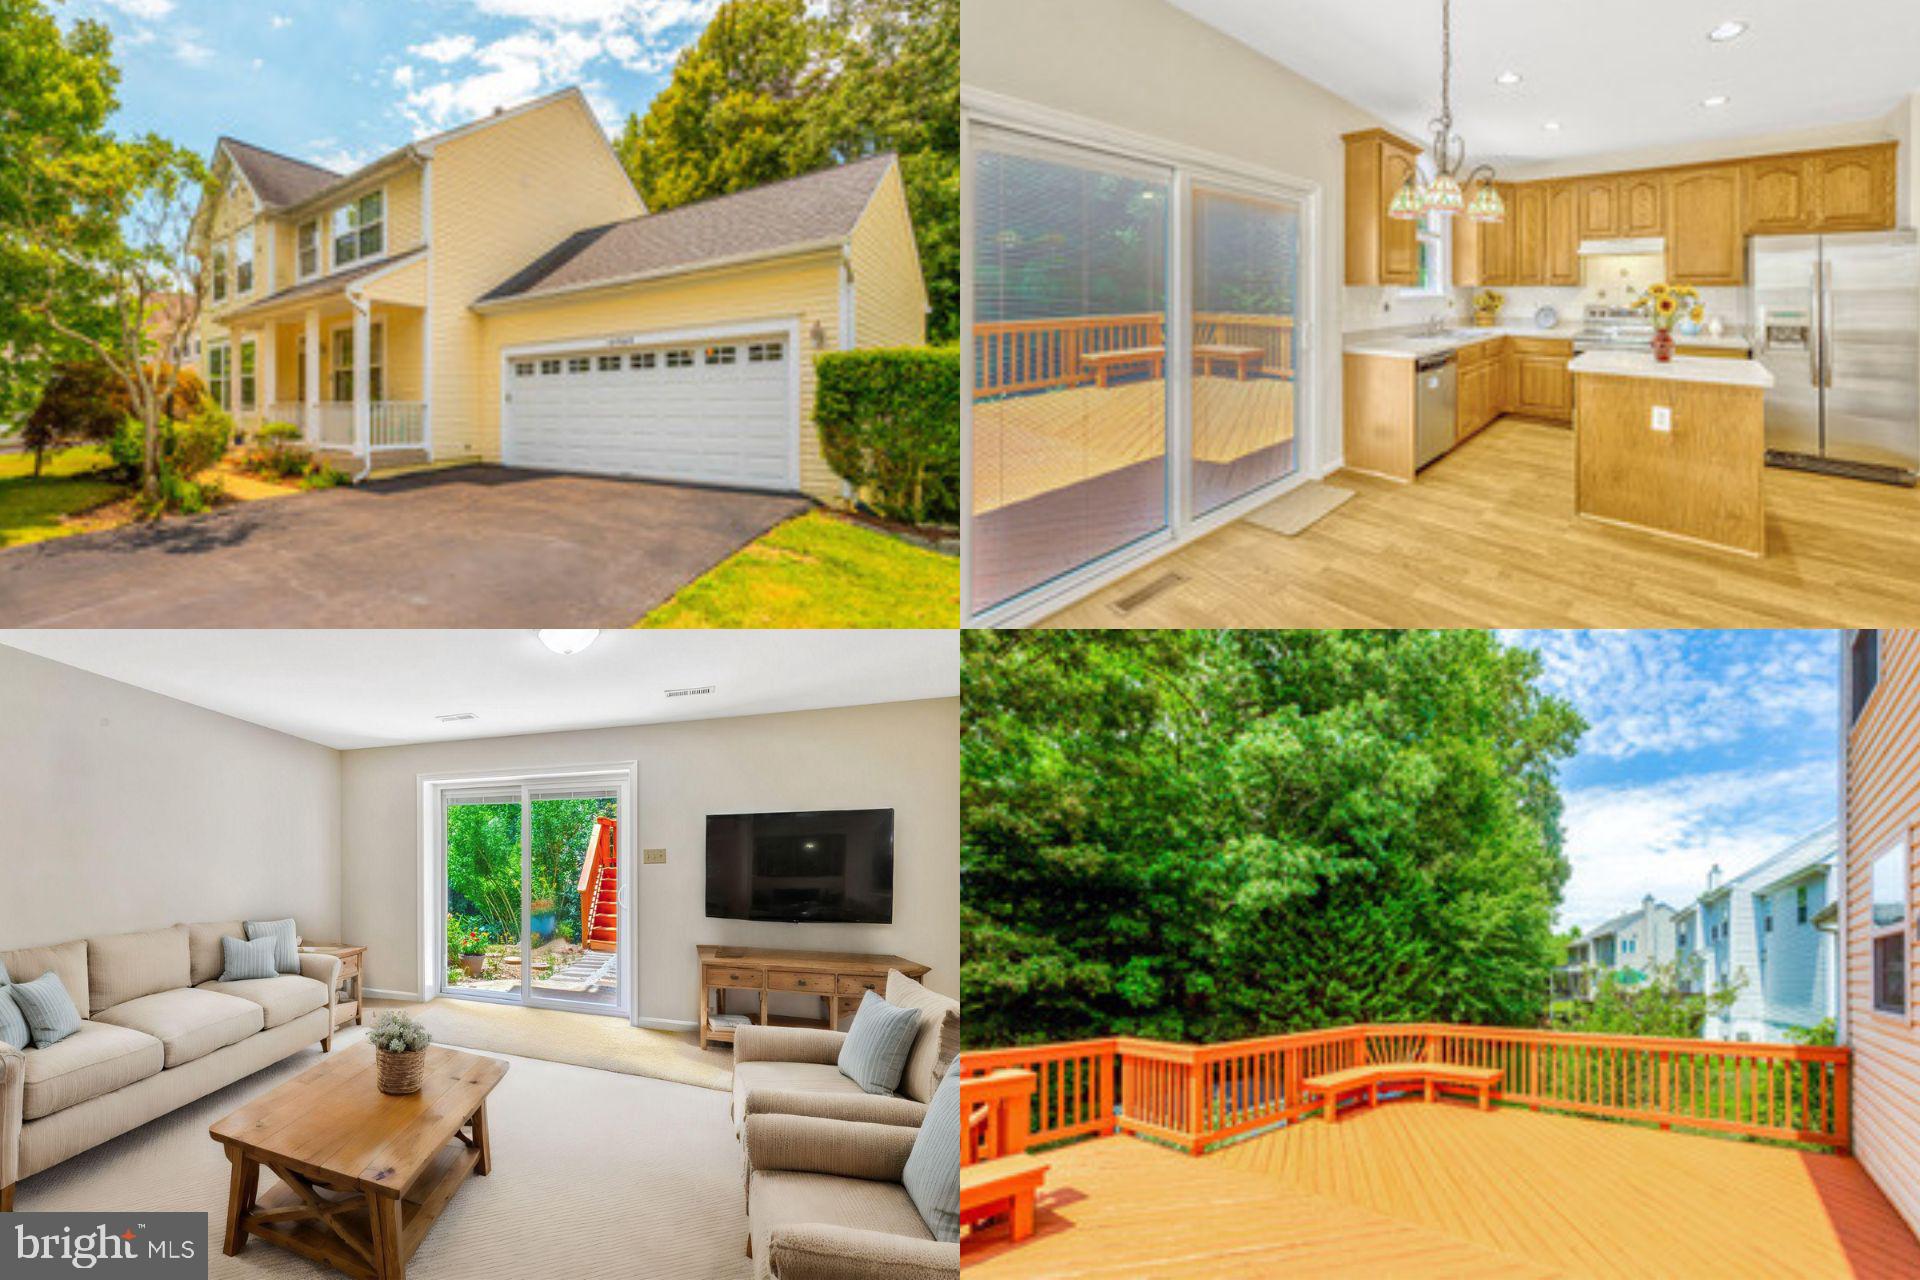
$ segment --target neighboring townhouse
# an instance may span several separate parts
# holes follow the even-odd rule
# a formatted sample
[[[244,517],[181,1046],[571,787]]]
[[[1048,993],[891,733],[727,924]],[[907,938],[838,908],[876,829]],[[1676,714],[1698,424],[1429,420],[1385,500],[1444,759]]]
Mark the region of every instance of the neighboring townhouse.
[[[898,163],[888,154],[658,214],[649,214],[579,89],[568,89],[401,147],[345,175],[225,137],[211,161],[220,190],[195,221],[210,270],[200,361],[216,397],[233,411],[243,432],[271,419],[297,423],[316,447],[384,461],[474,461],[837,496],[843,487],[823,460],[813,425],[814,355],[828,351],[922,343],[927,300]]]
[[[1920,861],[1913,852],[1920,835],[1920,630],[1861,631],[1844,633],[1841,682],[1843,762],[1841,796],[1845,853],[1841,882],[1840,947],[1846,958],[1839,1038],[1852,1049],[1853,1152],[1915,1232],[1920,1232],[1920,1022],[1915,1009],[1916,950],[1920,950]]]
[[[1673,909],[1649,895],[1644,897],[1640,907],[1600,924],[1569,945],[1568,960],[1555,975],[1556,993],[1578,999],[1592,999],[1606,973],[1616,973],[1623,984],[1632,985],[1644,981],[1653,966],[1671,961],[1674,954]]]
[[[1819,927],[1817,915],[1831,898],[1831,880],[1838,853],[1838,828],[1831,823],[1730,879],[1723,879],[1718,865],[1709,872],[1707,891],[1675,916],[1676,944],[1683,990],[1707,995],[1737,984],[1737,993],[1727,1010],[1709,1017],[1702,1035],[1710,1040],[1781,1041],[1793,1030],[1809,1026],[1834,1015],[1834,948],[1831,934]]]

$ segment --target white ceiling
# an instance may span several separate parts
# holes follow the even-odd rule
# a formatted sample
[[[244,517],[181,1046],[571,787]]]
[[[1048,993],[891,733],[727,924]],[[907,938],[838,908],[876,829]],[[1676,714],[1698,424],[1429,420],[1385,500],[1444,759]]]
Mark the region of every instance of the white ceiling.
[[[46,630],[0,631],[2,644],[337,749],[344,749],[805,710],[958,695],[958,637],[954,631],[604,631],[588,649],[567,658],[553,654],[528,630]],[[666,688],[717,685],[712,695],[667,699]],[[441,725],[435,715],[471,711],[479,720]]]
[[[1851,123],[1882,117],[1920,86],[1920,0],[1457,0],[1453,7],[1453,104],[1455,131],[1465,136],[1473,157],[1528,163]],[[1442,0],[1171,0],[1179,7],[1421,141],[1439,108]],[[1727,43],[1710,42],[1705,33],[1730,18],[1750,24],[1747,33]],[[1518,86],[1500,86],[1494,78],[1508,69],[1525,77]],[[1702,100],[1726,94],[1728,105],[1708,110]],[[1558,133],[1544,130],[1549,119],[1561,122]]]

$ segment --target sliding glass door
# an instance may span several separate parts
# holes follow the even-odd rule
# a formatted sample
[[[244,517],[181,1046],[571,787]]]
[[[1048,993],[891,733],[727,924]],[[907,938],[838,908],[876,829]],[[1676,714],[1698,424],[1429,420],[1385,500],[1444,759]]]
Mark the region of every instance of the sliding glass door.
[[[616,1013],[626,1012],[626,948],[619,853],[619,788],[611,780],[584,776],[443,790],[441,818],[446,949],[441,991],[449,995]]]
[[[1192,381],[1191,390],[1193,512],[1199,517],[1294,473],[1299,464],[1295,435],[1296,335],[1302,220],[1302,202],[1246,195],[1194,183],[1189,210]]]
[[[973,226],[970,589],[974,612],[989,610],[1168,527],[1168,278],[1172,183],[1170,171],[983,127],[975,131],[970,173]]]

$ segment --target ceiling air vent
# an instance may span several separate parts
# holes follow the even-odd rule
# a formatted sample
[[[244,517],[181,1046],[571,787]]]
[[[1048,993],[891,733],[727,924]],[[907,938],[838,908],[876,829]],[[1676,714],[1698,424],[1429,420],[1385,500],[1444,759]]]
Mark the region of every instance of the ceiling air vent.
[[[669,698],[675,698],[706,695],[712,694],[715,690],[715,686],[711,685],[706,686],[673,688],[665,690],[665,696]]]
[[[470,712],[462,712],[436,715],[435,720],[444,723],[449,723],[478,720],[477,714]]]

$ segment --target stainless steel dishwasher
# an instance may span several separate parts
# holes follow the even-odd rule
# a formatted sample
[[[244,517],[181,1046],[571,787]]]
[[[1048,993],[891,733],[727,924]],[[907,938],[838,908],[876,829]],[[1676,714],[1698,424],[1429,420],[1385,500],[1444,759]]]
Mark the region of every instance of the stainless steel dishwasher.
[[[1427,465],[1448,451],[1454,444],[1456,429],[1457,370],[1455,352],[1418,357],[1415,363],[1416,393],[1416,470]]]

